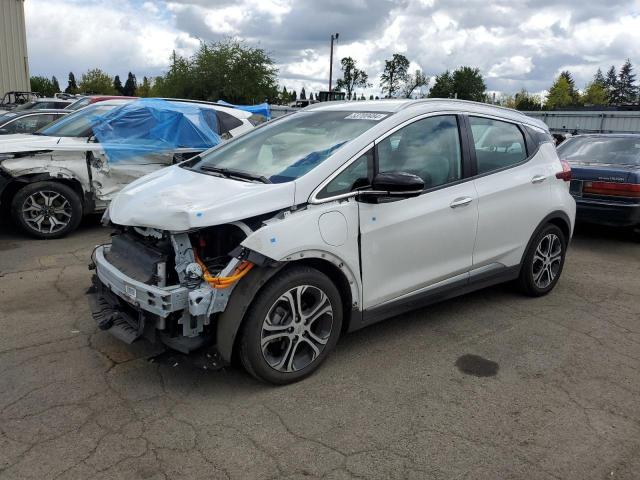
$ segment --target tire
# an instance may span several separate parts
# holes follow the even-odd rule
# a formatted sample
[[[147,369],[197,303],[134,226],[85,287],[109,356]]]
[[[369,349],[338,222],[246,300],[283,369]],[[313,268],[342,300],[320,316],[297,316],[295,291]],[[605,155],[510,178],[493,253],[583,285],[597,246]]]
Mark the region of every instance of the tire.
[[[527,295],[537,297],[548,294],[556,285],[562,272],[566,255],[567,241],[565,235],[560,228],[552,224],[547,224],[534,237],[524,258],[518,282],[520,290]]]
[[[27,233],[37,238],[44,239],[60,238],[77,229],[83,214],[81,200],[79,196],[72,188],[59,182],[51,181],[44,181],[28,184],[17,192],[11,202],[11,215],[15,223]]]
[[[343,318],[342,301],[339,291],[329,277],[317,270],[304,266],[293,266],[276,275],[256,296],[244,319],[240,341],[240,358],[246,371],[259,380],[272,384],[281,385],[296,382],[308,376],[316,370],[335,346],[340,335]],[[302,305],[301,309],[296,305]]]

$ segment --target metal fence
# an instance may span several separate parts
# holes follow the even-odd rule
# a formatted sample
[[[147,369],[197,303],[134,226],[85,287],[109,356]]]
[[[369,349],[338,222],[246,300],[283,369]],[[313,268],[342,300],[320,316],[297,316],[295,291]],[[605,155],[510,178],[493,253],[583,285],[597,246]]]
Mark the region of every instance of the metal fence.
[[[573,132],[577,130],[578,133],[640,133],[640,111],[524,111],[526,115],[539,119],[546,123],[552,133],[558,133]]]

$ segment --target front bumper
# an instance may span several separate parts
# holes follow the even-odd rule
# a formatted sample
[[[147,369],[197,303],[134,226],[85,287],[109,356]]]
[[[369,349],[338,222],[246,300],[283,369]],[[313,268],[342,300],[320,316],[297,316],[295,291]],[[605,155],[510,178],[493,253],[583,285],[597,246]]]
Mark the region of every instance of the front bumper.
[[[616,227],[632,227],[640,225],[640,204],[626,203],[583,198],[576,198],[577,211],[576,216],[578,221]]]
[[[210,324],[211,313],[222,310],[227,302],[215,301],[217,292],[207,286],[192,289],[179,285],[160,287],[144,283],[129,277],[109,262],[105,255],[110,249],[109,244],[95,248],[94,259],[96,273],[91,287],[87,293],[93,318],[101,329],[105,330],[126,343],[131,343],[144,335],[151,340],[159,339],[168,346],[184,353],[188,353],[201,347],[209,339],[205,327]]]

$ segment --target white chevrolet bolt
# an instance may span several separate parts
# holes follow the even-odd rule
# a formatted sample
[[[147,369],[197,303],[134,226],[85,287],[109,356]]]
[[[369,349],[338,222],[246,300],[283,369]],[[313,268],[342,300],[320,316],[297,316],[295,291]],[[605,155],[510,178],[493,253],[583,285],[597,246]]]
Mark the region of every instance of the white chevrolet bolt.
[[[254,377],[279,385],[296,381],[315,371],[336,344],[340,335],[421,306],[500,282],[516,281],[524,293],[535,297],[549,293],[559,280],[574,224],[575,202],[569,193],[570,167],[558,159],[552,138],[545,124],[512,110],[477,103],[449,100],[387,100],[318,104],[269,123],[183,163],[155,172],[128,185],[113,201],[104,219],[117,229],[110,244],[97,247],[91,262],[96,271],[89,294],[93,315],[101,328],[129,343],[143,337],[185,353],[202,353],[210,368],[223,367],[237,358]]]

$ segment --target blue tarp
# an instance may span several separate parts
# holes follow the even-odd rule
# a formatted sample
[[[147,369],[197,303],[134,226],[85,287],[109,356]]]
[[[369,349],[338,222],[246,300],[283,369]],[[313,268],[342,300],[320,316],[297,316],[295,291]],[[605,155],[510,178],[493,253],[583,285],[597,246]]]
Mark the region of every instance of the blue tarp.
[[[96,116],[93,122],[93,131],[110,161],[115,162],[145,154],[170,151],[180,148],[200,149],[205,150],[218,144],[221,140],[217,133],[217,117],[213,109],[201,108],[196,104],[178,103],[157,99],[140,99],[112,110],[101,116]]]
[[[217,103],[220,105],[235,108],[246,111],[251,113],[258,114],[264,116],[267,120],[271,119],[270,109],[268,103],[264,103],[255,105],[236,105],[226,102],[220,99]]]

